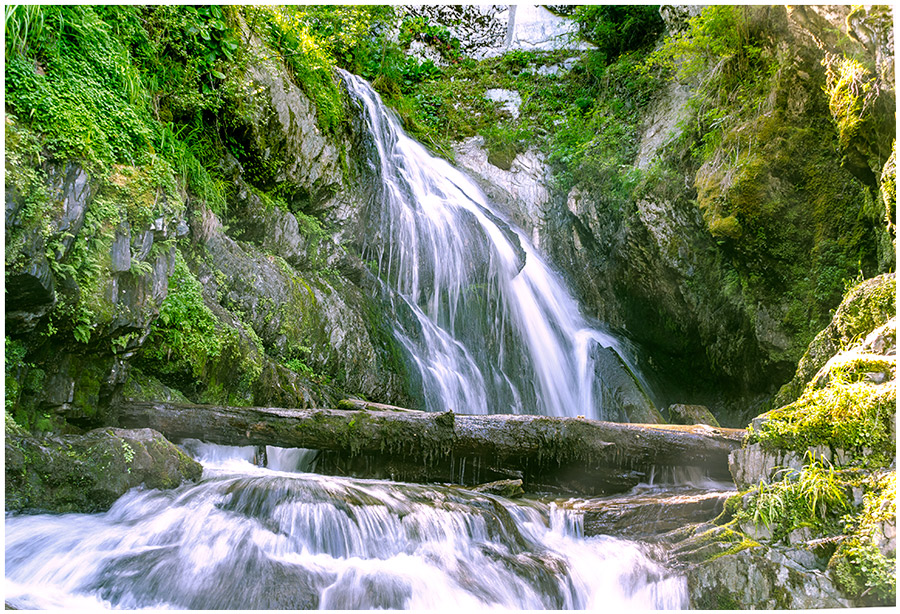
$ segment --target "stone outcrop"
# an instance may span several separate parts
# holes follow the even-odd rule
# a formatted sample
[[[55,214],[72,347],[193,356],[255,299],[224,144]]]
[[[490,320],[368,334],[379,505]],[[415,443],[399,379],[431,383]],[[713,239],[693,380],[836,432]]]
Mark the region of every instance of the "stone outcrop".
[[[71,512],[90,513],[104,511],[129,489],[139,486],[161,489],[175,488],[185,481],[195,481],[201,477],[201,466],[152,429],[127,430],[108,427],[94,430],[80,436],[65,436],[39,439],[7,426],[5,443],[6,512],[17,511]]]
[[[832,581],[820,570],[811,569],[791,558],[791,552],[780,552],[758,544],[743,548],[732,554],[724,552],[722,556],[714,557],[703,564],[690,567],[686,572],[691,605],[693,609],[713,610],[728,609],[808,609],[852,607],[852,602],[843,597]],[[690,558],[691,546],[684,544],[680,546],[679,557]],[[702,534],[695,541],[703,544]]]
[[[673,404],[668,407],[666,411],[670,422],[676,424],[705,424],[716,427],[720,426],[714,415],[710,411],[707,407],[700,405]]]
[[[532,51],[545,51],[565,49],[575,51],[587,49],[590,45],[578,39],[576,23],[555,14],[543,6],[531,5],[469,5],[461,6],[433,5],[402,6],[403,15],[426,18],[429,24],[445,26],[452,36],[459,40],[462,53],[474,59],[493,57],[515,50]],[[416,54],[424,58],[435,57],[435,52],[429,53],[419,49]]]

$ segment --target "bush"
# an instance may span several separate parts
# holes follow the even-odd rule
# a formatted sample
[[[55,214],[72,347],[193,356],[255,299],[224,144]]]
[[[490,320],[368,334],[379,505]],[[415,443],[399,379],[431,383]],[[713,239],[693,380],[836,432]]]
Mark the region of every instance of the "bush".
[[[600,53],[604,56],[606,63],[610,63],[623,53],[643,48],[653,44],[664,29],[665,25],[659,14],[659,6],[651,5],[586,5],[577,7],[573,15],[574,20],[578,23],[581,36],[597,46]]]

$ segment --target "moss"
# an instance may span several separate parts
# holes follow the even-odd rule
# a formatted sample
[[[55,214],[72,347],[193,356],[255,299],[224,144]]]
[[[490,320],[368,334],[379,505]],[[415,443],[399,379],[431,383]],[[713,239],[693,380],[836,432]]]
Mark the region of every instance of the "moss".
[[[864,448],[869,450],[864,459],[868,464],[876,466],[890,463],[895,453],[895,443],[890,431],[890,421],[896,409],[896,388],[892,386],[875,386],[865,383],[834,383],[821,390],[807,390],[796,403],[769,413],[769,418],[751,438],[770,448],[788,449],[800,452],[823,444],[861,454]]]

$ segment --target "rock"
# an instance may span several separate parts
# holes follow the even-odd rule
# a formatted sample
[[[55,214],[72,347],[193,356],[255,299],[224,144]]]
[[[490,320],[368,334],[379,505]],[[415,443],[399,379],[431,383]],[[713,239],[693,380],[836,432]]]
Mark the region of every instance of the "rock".
[[[705,424],[716,427],[721,426],[708,408],[702,405],[673,404],[668,407],[666,411],[670,422],[676,424]]]
[[[483,137],[477,136],[459,142],[454,148],[456,163],[479,182],[487,197],[494,203],[500,206],[516,223],[530,234],[533,242],[536,246],[540,244],[543,228],[542,221],[551,197],[546,180],[548,170],[543,156],[534,150],[529,149],[524,153],[516,155],[508,169],[504,170],[489,162]]]
[[[806,386],[825,365],[843,347],[847,347],[855,338],[887,323],[896,311],[896,283],[895,274],[890,273],[867,280],[854,287],[847,295],[836,310],[830,324],[815,337],[800,360],[793,379],[781,388],[773,401],[773,405],[777,407],[787,405],[798,398]],[[889,347],[888,341],[884,341],[885,347]]]
[[[703,6],[699,5],[663,5],[659,7],[659,13],[666,25],[667,29],[671,32],[679,32],[687,29],[691,18],[698,16],[702,12]]]
[[[496,89],[487,89],[484,96],[489,100],[500,104],[501,108],[508,113],[516,120],[519,116],[519,109],[522,103],[521,95],[516,90]]]
[[[578,501],[563,507],[569,507],[583,514],[584,536],[605,535],[622,536],[629,539],[651,540],[662,534],[687,525],[711,521],[723,511],[726,499],[735,492],[714,492],[704,491],[700,492],[688,492],[669,495],[629,495],[625,497],[606,497],[602,499]]]
[[[508,480],[500,480],[471,487],[470,490],[488,494],[492,494],[509,498],[514,498],[522,496],[525,493],[522,487],[523,483],[521,479],[510,479]]]
[[[803,465],[803,461],[800,455],[794,452],[781,450],[774,452],[765,450],[761,444],[756,443],[731,452],[729,456],[729,469],[738,488],[744,489],[763,480],[769,481],[776,472],[785,468],[799,471]]]
[[[175,488],[184,481],[194,481],[200,478],[203,468],[155,431],[148,429],[126,430],[108,427],[88,432],[81,436],[63,436],[39,440],[29,435],[7,431],[5,445],[6,511],[40,511],[66,513],[71,512],[90,513],[103,511],[128,490],[140,485],[162,489]]]
[[[571,50],[585,50],[593,46],[577,38],[578,27],[575,22],[565,17],[554,14],[542,6],[518,5],[475,5],[453,6],[443,5],[435,6],[403,6],[403,15],[425,17],[431,25],[439,25],[447,28],[451,36],[459,40],[460,50],[464,55],[478,60],[490,57],[495,57],[514,50],[532,51]],[[432,58],[433,54],[424,54],[420,48],[414,52],[420,57]]]
[[[811,609],[852,607],[851,603],[843,597],[826,575],[821,571],[807,569],[779,552],[765,547],[758,546],[741,550],[734,554],[726,554],[693,566],[686,571],[691,609]]]

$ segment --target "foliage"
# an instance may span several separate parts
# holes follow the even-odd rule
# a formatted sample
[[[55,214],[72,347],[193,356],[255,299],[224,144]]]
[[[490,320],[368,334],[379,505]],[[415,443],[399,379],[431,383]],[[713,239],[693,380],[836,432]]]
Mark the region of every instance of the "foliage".
[[[421,41],[438,50],[442,57],[454,63],[460,60],[460,40],[455,38],[445,26],[430,24],[424,16],[407,16],[401,23],[398,39],[402,46],[408,48],[412,41]]]
[[[739,521],[749,521],[757,525],[764,525],[773,531],[773,539],[780,539],[795,529],[806,526],[817,526],[820,530],[830,521],[835,521],[844,513],[850,510],[851,505],[848,496],[848,484],[825,459],[818,460],[808,452],[802,470],[783,469],[770,484],[765,481],[750,489],[746,504],[736,515]]]
[[[176,251],[175,267],[169,281],[169,291],[161,306],[158,319],[154,324],[142,352],[141,361],[147,369],[157,373],[173,375],[189,374],[195,378],[201,377],[209,360],[219,356],[223,348],[223,338],[216,317],[204,303],[201,284],[191,272],[180,251]]]
[[[896,595],[896,556],[886,557],[875,541],[883,538],[882,523],[896,523],[896,471],[890,471],[874,475],[866,481],[862,508],[858,513],[845,516],[843,520],[845,527],[844,532],[847,537],[841,543],[829,562],[829,567],[841,588],[850,595],[868,605],[883,605],[895,603]]]
[[[261,20],[265,25],[269,42],[281,53],[281,57],[292,74],[294,81],[300,85],[316,105],[318,123],[325,131],[334,132],[345,119],[342,95],[334,76],[334,59],[323,46],[311,31],[304,17],[304,13],[289,6],[279,7],[256,6],[245,8],[252,14],[251,21]]]
[[[664,29],[665,25],[659,14],[659,6],[653,5],[584,5],[576,7],[572,18],[578,23],[581,36],[585,38],[597,46],[599,52],[604,55],[607,63],[611,62],[623,53],[640,49],[652,45]]]

